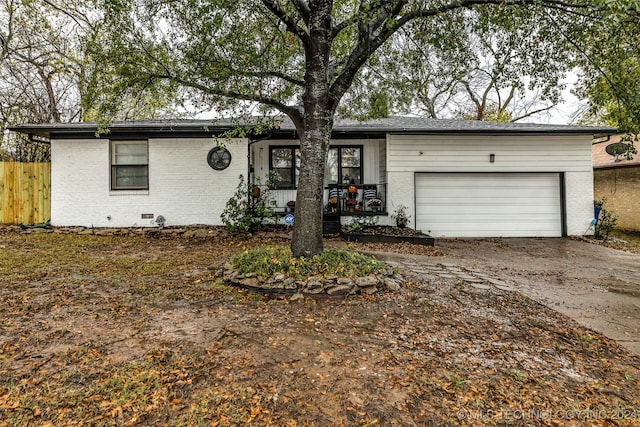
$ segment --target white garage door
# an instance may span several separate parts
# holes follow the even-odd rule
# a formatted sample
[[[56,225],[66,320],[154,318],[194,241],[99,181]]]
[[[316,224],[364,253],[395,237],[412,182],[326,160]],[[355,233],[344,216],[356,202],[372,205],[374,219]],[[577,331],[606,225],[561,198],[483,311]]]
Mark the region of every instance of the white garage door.
[[[559,173],[418,173],[415,177],[416,193],[416,228],[437,237],[560,237],[562,233],[561,199]]]

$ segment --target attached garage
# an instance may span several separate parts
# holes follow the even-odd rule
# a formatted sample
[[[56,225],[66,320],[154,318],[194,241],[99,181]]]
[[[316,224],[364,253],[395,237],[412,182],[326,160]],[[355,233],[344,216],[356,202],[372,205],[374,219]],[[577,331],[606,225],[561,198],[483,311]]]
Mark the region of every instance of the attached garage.
[[[436,237],[559,237],[563,235],[563,203],[562,199],[563,175],[559,173],[415,173],[416,227]]]
[[[410,218],[409,226],[436,237],[556,237],[593,234],[593,178],[591,162],[591,145],[594,135],[608,132],[612,129],[575,126],[477,122],[456,122],[438,121],[439,127],[417,129],[407,128],[388,134],[386,150],[390,222],[393,226],[393,212],[403,208]]]

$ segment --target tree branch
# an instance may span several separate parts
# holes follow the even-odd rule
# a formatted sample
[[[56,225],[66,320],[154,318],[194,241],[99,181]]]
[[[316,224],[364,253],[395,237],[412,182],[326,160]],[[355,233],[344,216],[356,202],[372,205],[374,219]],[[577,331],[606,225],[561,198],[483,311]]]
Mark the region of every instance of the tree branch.
[[[7,26],[8,26],[6,35],[0,34],[0,61],[7,57],[9,53],[9,45],[13,36],[13,22],[15,10],[12,1],[10,5],[7,9],[8,17],[7,22]]]
[[[366,27],[367,35],[363,34],[363,30],[359,28],[361,37],[358,43],[344,64],[339,74],[331,86],[331,93],[335,99],[340,99],[350,85],[357,73],[373,52],[379,48],[391,35],[410,22],[416,20],[435,16],[456,10],[483,5],[499,5],[503,7],[519,7],[531,5],[539,5],[548,9],[553,9],[576,14],[581,10],[590,10],[594,7],[586,4],[575,4],[560,0],[468,0],[454,1],[434,7],[415,9],[401,15],[402,10],[407,3],[403,0],[399,0],[386,8]],[[350,20],[342,23],[334,27],[333,31],[336,35],[354,22]]]
[[[295,122],[302,123],[303,116],[299,108],[290,106],[271,98],[255,94],[250,94],[238,92],[230,90],[225,90],[212,88],[203,84],[181,78],[171,74],[148,74],[147,78],[151,79],[170,80],[183,86],[198,90],[208,94],[243,101],[255,102],[270,106],[289,116]]]
[[[294,2],[294,6],[295,6],[298,12],[306,24],[308,24],[311,11],[306,1],[302,0],[295,0]]]
[[[150,51],[146,47],[146,43],[140,43],[144,53],[154,63],[161,68],[162,72],[158,73],[152,70],[147,67],[147,78],[151,79],[168,80],[190,88],[197,89],[205,93],[243,101],[255,102],[270,106],[289,116],[295,124],[302,123],[302,113],[298,108],[289,106],[277,100],[257,94],[246,94],[239,92],[217,89],[189,80],[179,77],[172,72],[170,68]],[[274,77],[282,79],[296,85],[303,86],[304,82],[288,76],[283,73],[274,71],[256,72],[250,72],[231,69],[232,72],[243,76],[256,77]]]
[[[41,0],[52,8],[66,15],[74,21],[80,26],[86,25],[88,27],[92,28],[92,24],[86,16],[81,13],[79,13],[79,17],[74,14],[67,9],[63,8],[48,0]],[[76,9],[73,9],[73,12],[78,12]],[[80,19],[84,22],[82,23],[78,20]]]
[[[546,107],[537,109],[526,113],[511,119],[510,122],[515,122],[531,116],[541,112],[547,111],[553,108],[554,106],[555,105],[551,105]]]
[[[289,32],[297,36],[302,41],[305,46],[309,45],[311,42],[309,34],[303,27],[299,26],[297,22],[288,15],[280,7],[274,0],[262,0],[263,5],[273,14],[285,24]],[[308,5],[305,9],[306,3],[302,0],[296,0],[296,9],[298,12],[308,10]],[[302,21],[308,21],[308,13],[306,13],[307,19]]]
[[[484,110],[481,102],[477,97],[475,93],[471,87],[469,82],[467,81],[463,81],[460,83],[462,83],[470,98],[476,107],[476,120],[481,120],[484,113]]]
[[[507,97],[504,101],[504,102],[501,101],[499,91],[498,94],[499,102],[498,108],[502,110],[506,109],[512,101],[514,98],[517,89],[517,85],[512,85],[512,86]]]
[[[390,18],[398,16],[407,3],[407,0],[398,0],[393,4],[385,7],[384,11],[380,11],[376,19],[371,21],[368,25],[359,27],[359,42],[343,66],[342,71],[331,85],[330,92],[332,93],[335,100],[339,100],[349,87],[358,72],[371,55],[374,52],[392,35],[408,22],[408,20],[401,25],[399,23],[402,19],[394,21]],[[375,34],[377,30],[380,30],[376,36]],[[336,33],[335,29],[331,32]]]

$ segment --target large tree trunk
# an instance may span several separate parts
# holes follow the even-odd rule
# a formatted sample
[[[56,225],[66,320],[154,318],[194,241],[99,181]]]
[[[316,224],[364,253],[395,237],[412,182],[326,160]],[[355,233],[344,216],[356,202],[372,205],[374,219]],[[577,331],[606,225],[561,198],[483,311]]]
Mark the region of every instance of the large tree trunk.
[[[332,39],[331,33],[332,29],[331,14],[333,4],[332,0],[316,0],[312,5],[309,20],[310,42],[304,47],[307,64],[305,77],[304,108],[303,128],[301,132],[301,162],[296,204],[296,217],[293,230],[292,252],[295,257],[310,257],[323,251],[322,229],[324,172],[333,124],[333,117],[335,110],[335,103],[330,93],[329,78],[329,62]]]
[[[323,109],[317,112],[317,117],[305,116],[305,131],[301,139],[301,162],[296,204],[296,218],[293,229],[292,254],[297,257],[310,257],[323,251],[322,223],[324,190],[323,186],[325,165],[331,136],[333,112]]]

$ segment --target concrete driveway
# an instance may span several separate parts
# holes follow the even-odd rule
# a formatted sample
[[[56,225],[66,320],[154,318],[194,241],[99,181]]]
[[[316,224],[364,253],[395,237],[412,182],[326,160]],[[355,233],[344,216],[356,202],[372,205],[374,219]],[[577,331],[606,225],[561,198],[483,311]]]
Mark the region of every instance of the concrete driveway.
[[[498,239],[436,239],[436,246],[446,250],[446,255],[428,262],[453,264],[478,274],[498,278],[524,294],[574,319],[581,324],[603,334],[640,355],[640,256],[569,238],[502,238]]]

